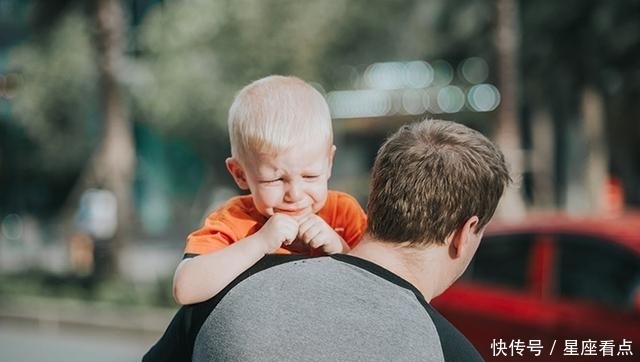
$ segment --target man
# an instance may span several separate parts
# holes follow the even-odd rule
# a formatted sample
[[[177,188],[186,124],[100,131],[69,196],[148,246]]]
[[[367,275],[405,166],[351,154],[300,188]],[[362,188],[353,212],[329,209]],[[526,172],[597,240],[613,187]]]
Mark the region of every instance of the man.
[[[502,153],[482,134],[460,124],[437,120],[426,120],[401,127],[380,148],[374,164],[367,210],[368,224],[363,240],[348,253],[316,258],[278,256],[266,257],[211,300],[184,308],[177,314],[166,333],[144,358],[150,361],[162,356],[172,360],[218,361],[482,361],[481,357],[472,345],[428,303],[444,291],[463,273],[477,249],[485,227],[491,218],[510,178]]]

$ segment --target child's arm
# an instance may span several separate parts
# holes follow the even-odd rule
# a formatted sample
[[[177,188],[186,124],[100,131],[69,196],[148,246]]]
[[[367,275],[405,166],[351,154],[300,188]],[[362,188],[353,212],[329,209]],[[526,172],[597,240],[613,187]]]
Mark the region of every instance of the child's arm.
[[[320,216],[313,214],[300,222],[298,234],[298,238],[313,248],[320,248],[325,254],[343,253],[348,252],[350,248],[343,238],[337,234],[335,230],[323,220]]]
[[[176,269],[173,282],[173,291],[176,302],[180,304],[191,304],[204,301],[214,296],[223,289],[234,279],[258,261],[266,254],[271,253],[278,249],[282,243],[288,244],[294,241],[298,233],[298,224],[296,220],[289,216],[281,214],[276,214],[270,218],[259,231],[224,248],[214,252],[183,260]]]

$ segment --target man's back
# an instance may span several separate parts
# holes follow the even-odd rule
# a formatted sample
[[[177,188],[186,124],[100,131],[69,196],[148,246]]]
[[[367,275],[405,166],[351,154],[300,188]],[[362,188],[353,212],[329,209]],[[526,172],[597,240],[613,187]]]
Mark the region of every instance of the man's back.
[[[341,255],[330,257],[300,260],[279,265],[250,276],[229,291],[214,308],[197,335],[193,355],[193,361],[448,361],[468,361],[481,360],[472,346],[424,300],[421,294],[409,283],[381,267],[356,257]]]

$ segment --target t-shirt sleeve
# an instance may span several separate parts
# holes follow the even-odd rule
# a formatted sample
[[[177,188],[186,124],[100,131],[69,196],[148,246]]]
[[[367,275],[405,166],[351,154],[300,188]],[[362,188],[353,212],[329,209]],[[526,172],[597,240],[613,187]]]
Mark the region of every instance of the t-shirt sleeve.
[[[460,331],[429,304],[422,299],[421,302],[429,314],[434,323],[439,335],[442,349],[446,362],[484,362],[484,360],[476,348]]]
[[[207,254],[221,249],[233,243],[236,239],[232,228],[221,220],[218,212],[214,212],[207,217],[201,228],[188,235],[184,252],[186,254]]]

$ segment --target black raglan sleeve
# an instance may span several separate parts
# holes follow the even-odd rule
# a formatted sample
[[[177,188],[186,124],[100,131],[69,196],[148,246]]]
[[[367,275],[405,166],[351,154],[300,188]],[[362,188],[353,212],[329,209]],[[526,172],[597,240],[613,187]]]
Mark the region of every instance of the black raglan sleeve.
[[[484,360],[478,351],[466,337],[437,311],[430,306],[425,306],[433,321],[438,332],[444,356],[445,361],[450,362],[484,362]]]

